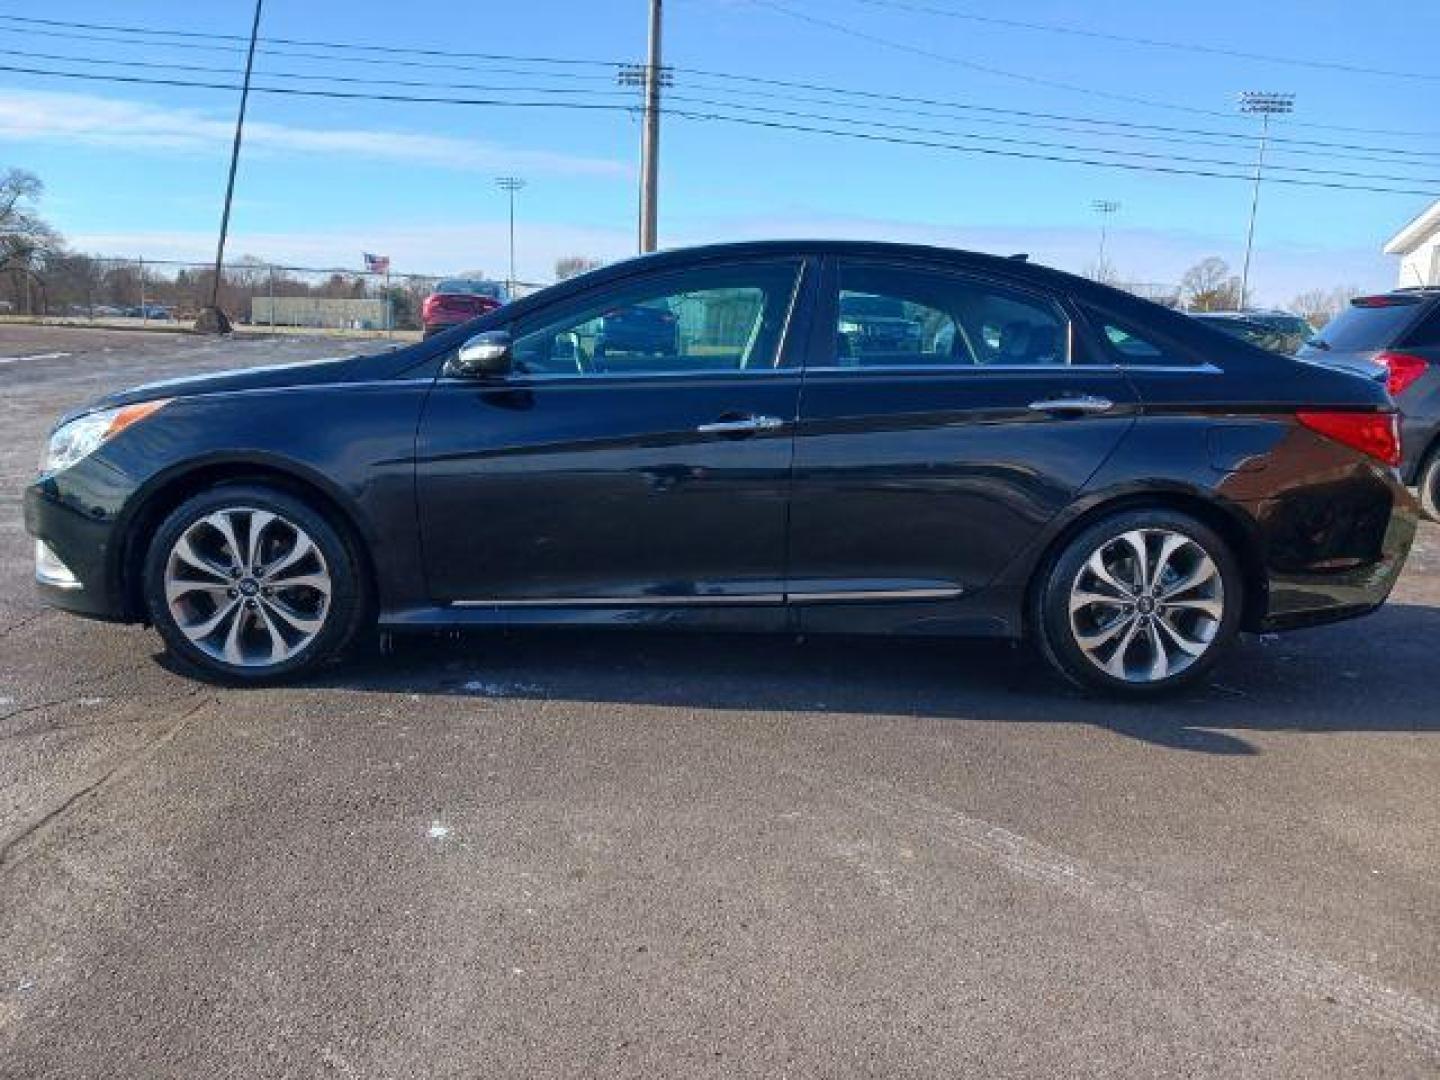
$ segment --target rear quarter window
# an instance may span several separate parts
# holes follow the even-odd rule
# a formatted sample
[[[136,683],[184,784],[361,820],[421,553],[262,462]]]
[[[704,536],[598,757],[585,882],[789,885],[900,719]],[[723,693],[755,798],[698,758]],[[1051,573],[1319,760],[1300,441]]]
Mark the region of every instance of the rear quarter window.
[[[1132,323],[1092,309],[1087,314],[1113,361],[1125,366],[1193,367],[1197,365],[1196,359],[1170,343],[1166,339]]]

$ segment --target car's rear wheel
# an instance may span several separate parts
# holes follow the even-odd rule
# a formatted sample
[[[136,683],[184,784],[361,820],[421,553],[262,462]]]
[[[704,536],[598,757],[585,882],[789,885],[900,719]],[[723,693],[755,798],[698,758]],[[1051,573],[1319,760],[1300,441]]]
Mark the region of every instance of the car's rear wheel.
[[[151,618],[172,653],[196,668],[232,682],[259,682],[300,673],[340,651],[353,638],[364,608],[357,556],[325,516],[288,493],[264,486],[246,484],[220,487],[191,498],[167,517],[155,534],[145,565],[145,597]]]
[[[1421,505],[1426,514],[1434,521],[1440,521],[1440,445],[1431,450],[1419,472],[1417,480],[1417,489]]]
[[[1031,621],[1042,652],[1063,676],[1081,686],[1123,696],[1143,697],[1175,691],[1205,679],[1237,637],[1243,602],[1243,578],[1235,557],[1224,540],[1205,524],[1185,514],[1159,509],[1126,511],[1102,519],[1074,536],[1049,564],[1035,591]]]

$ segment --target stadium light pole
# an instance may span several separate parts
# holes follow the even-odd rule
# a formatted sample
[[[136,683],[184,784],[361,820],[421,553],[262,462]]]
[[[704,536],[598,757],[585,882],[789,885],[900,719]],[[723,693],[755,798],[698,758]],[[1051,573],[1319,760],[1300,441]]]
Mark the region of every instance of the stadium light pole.
[[[1091,202],[1091,207],[1100,217],[1101,223],[1100,242],[1096,265],[1097,279],[1099,274],[1103,272],[1109,218],[1120,210],[1121,205],[1118,201],[1098,199]]]
[[[197,318],[196,329],[218,333],[228,333],[230,329],[229,319],[219,307],[219,293],[224,255],[246,110],[262,10],[263,0],[256,0],[248,49],[222,214],[209,307]]]
[[[509,276],[507,280],[507,293],[513,294],[515,283],[515,194],[526,186],[526,181],[522,178],[510,176],[496,178],[496,186],[508,193],[509,207]]]
[[[1254,180],[1238,307],[1242,309],[1246,306],[1255,227],[1265,155],[1268,139],[1268,128],[1271,116],[1293,113],[1295,94],[1287,92],[1271,92],[1245,91],[1240,94],[1240,111],[1245,114],[1261,114],[1262,122]]]

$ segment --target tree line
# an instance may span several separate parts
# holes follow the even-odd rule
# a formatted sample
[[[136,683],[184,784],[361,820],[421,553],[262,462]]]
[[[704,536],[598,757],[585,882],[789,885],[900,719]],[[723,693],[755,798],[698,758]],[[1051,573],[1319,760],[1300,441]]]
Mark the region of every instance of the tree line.
[[[28,171],[12,168],[0,176],[0,310],[35,315],[97,315],[160,307],[178,319],[191,319],[209,300],[214,284],[214,267],[150,263],[94,257],[69,250],[62,237],[36,210],[44,189],[40,180]],[[219,306],[243,320],[249,317],[256,297],[388,300],[395,328],[418,328],[421,303],[433,286],[434,278],[382,278],[339,271],[311,272],[276,266],[247,255],[223,269],[218,291]],[[1175,288],[1124,283],[1110,262],[1096,263],[1087,273],[1093,278],[1190,311],[1240,310],[1251,298],[1241,295],[1240,279],[1223,259],[1211,255],[1189,268]],[[1291,300],[1290,309],[1320,328],[1362,290],[1348,286],[1303,291]],[[554,262],[556,281],[600,267],[601,261],[584,255],[567,255]]]

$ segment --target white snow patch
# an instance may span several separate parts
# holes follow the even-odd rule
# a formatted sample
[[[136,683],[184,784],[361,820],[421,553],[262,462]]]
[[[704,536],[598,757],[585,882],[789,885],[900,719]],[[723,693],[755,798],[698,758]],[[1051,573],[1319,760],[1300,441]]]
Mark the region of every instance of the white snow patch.
[[[540,688],[534,684],[524,683],[489,682],[482,680],[472,680],[463,684],[462,689],[467,692],[492,697],[505,697],[519,693],[537,693]]]

